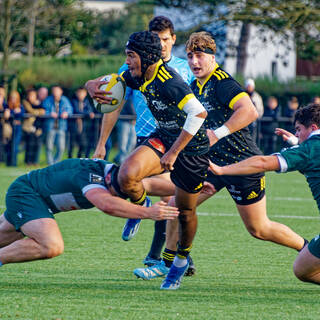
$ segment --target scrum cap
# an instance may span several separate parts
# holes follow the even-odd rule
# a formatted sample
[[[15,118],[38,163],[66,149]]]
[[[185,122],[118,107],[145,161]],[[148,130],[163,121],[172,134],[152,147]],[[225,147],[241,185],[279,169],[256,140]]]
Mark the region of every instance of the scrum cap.
[[[143,76],[149,66],[155,63],[160,60],[161,56],[161,52],[162,48],[159,36],[155,33],[148,31],[143,31],[141,32],[136,32],[131,35],[126,45],[126,48],[135,52],[140,56],[141,62],[141,71]]]

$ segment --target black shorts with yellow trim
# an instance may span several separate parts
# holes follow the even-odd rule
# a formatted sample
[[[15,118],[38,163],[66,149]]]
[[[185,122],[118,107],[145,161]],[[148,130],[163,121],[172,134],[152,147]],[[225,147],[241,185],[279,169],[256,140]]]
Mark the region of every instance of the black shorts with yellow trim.
[[[214,185],[215,189],[218,191],[225,187],[226,187],[229,193],[235,202],[239,205],[249,205],[255,203],[259,201],[264,197],[265,193],[265,175],[262,173],[252,175],[242,176],[218,176],[209,171],[206,181]]]
[[[200,192],[207,177],[208,168],[209,164],[209,157],[208,153],[201,155],[187,155],[180,152],[174,164],[174,170],[170,172],[170,177],[172,181],[176,186],[185,191],[192,194]],[[160,137],[154,134],[152,134],[149,139],[144,142],[143,144],[153,149],[157,154],[161,158],[169,148],[168,146],[165,146]]]

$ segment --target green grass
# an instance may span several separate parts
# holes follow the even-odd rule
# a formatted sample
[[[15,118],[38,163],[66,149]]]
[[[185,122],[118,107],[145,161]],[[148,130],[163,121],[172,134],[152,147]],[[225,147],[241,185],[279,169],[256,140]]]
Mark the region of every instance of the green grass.
[[[0,269],[0,319],[195,319],[304,319],[319,319],[319,308],[317,302],[320,297],[319,287],[300,282],[293,276],[292,265],[297,253],[293,250],[254,239],[246,231],[237,213],[233,202],[224,190],[199,208],[198,212],[207,214],[199,215],[199,225],[192,253],[197,269],[196,275],[183,280],[180,290],[173,292],[159,291],[161,280],[143,281],[135,278],[132,273],[133,268],[142,266],[142,261],[149,248],[153,230],[153,221],[143,221],[138,234],[132,241],[126,243],[121,240],[121,233],[124,220],[104,215],[95,209],[58,214],[56,217],[65,241],[65,253],[55,259],[29,263],[6,265]],[[308,239],[319,233],[318,211],[303,176],[297,173],[278,175],[270,172],[267,176],[267,189],[269,216],[275,220],[286,224]],[[14,168],[0,167],[0,206],[3,211],[6,189],[15,177],[26,171],[24,167]]]

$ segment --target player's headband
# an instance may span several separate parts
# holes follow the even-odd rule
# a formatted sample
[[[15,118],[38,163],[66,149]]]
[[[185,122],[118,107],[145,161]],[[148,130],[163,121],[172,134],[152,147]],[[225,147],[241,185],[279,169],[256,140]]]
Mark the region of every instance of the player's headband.
[[[203,48],[199,47],[195,47],[191,50],[194,52],[198,51],[203,52],[205,53],[214,55],[216,53],[210,48]]]

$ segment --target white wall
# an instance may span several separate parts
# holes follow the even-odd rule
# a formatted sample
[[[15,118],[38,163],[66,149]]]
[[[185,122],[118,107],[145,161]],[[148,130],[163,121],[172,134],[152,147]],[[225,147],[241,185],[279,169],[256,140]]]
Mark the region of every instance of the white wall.
[[[110,0],[104,1],[89,1],[81,0],[82,4],[83,2],[84,7],[93,10],[102,11],[117,10],[123,10],[128,1],[122,0],[124,1],[108,1]]]

